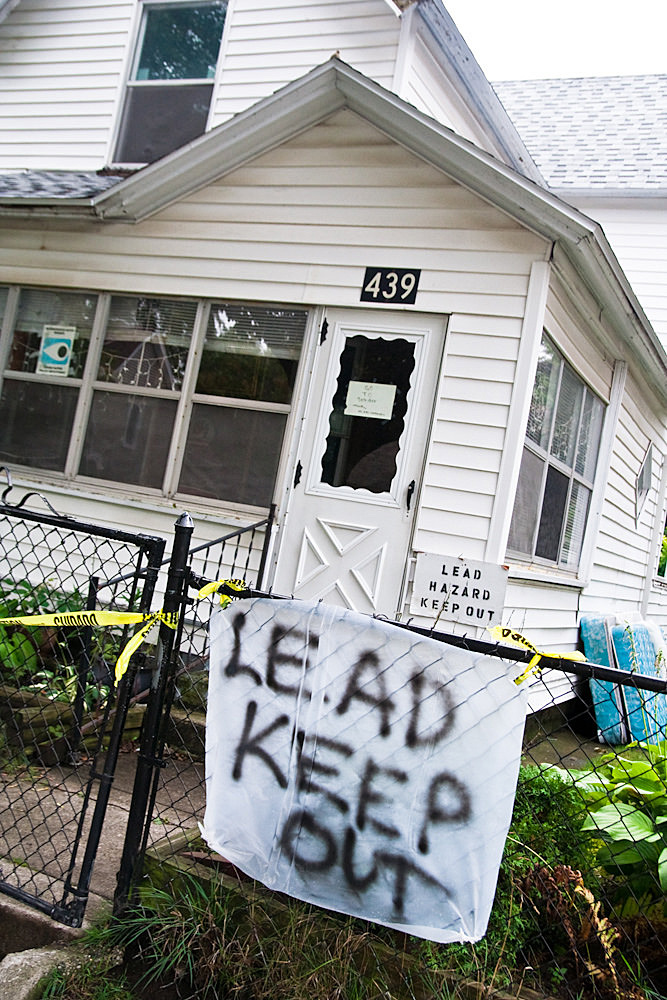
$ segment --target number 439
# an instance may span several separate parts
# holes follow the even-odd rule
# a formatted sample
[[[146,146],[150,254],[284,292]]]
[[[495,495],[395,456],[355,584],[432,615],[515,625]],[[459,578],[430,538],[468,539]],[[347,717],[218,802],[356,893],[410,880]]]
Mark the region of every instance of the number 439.
[[[416,296],[420,274],[420,270],[372,268],[366,268],[361,295],[361,301],[385,302],[402,302],[408,304],[414,304]]]

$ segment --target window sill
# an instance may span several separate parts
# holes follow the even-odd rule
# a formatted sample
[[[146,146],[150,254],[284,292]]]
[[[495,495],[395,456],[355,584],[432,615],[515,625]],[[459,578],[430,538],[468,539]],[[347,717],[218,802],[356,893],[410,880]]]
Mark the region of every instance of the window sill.
[[[549,587],[566,588],[574,590],[584,590],[585,582],[582,578],[575,574],[539,566],[524,566],[510,563],[508,578],[510,582],[525,583],[531,583],[543,587]]]
[[[57,511],[62,512],[57,501],[76,498],[76,503],[93,503],[97,506],[106,504],[110,507],[132,511],[131,524],[140,523],[144,514],[149,521],[151,515],[162,516],[186,510],[197,520],[215,524],[244,526],[267,515],[268,508],[247,507],[218,500],[189,496],[166,497],[155,491],[125,485],[80,478],[71,481],[58,474],[36,469],[33,474],[24,469],[19,471],[12,468],[13,490],[7,501],[17,503],[23,493],[33,491],[44,493]],[[85,513],[92,521],[103,514],[91,511]],[[4,480],[0,475],[0,492]]]

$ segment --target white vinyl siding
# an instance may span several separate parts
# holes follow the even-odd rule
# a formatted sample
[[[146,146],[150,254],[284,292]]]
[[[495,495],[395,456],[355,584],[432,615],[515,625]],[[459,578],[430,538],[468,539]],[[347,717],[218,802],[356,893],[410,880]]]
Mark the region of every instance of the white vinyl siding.
[[[452,129],[463,137],[473,142],[479,147],[505,161],[506,157],[491,140],[489,134],[479,126],[469,108],[432,54],[422,37],[417,34],[405,78],[400,90],[400,96],[426,114]]]
[[[616,440],[610,468],[597,546],[595,572],[582,602],[581,613],[607,611],[621,615],[636,613],[639,609],[646,575],[651,579],[656,569],[651,564],[651,546],[655,518],[662,519],[664,500],[659,494],[660,471],[665,457],[655,442],[664,441],[665,427],[654,415],[647,403],[649,396],[645,389],[629,374],[619,420]],[[652,485],[643,511],[636,525],[634,516],[635,484],[649,441],[653,441],[653,466]],[[661,624],[666,624],[664,609]]]
[[[138,11],[136,0],[23,0],[0,25],[0,168],[97,170],[110,162],[110,150],[132,54]],[[334,53],[382,85],[392,87],[401,23],[385,0],[349,0],[343,3],[305,0],[282,6],[256,0],[231,0],[220,68],[216,82],[209,124],[211,128],[331,58]]]
[[[0,169],[16,167],[32,169],[97,169],[105,164],[119,89],[123,75],[130,27],[135,4],[126,0],[89,0],[23,0],[0,25]]]
[[[457,538],[479,538],[479,551],[469,555],[482,557],[495,492],[531,265],[548,253],[545,242],[388,139],[351,112],[341,113],[138,225],[50,223],[36,232],[28,223],[12,225],[0,251],[0,278],[5,281],[139,293],[314,305],[358,306],[365,266],[414,267],[422,270],[416,310],[452,316],[435,431],[424,488],[424,507],[419,530],[421,548],[436,544],[451,552]]]
[[[13,223],[0,254],[3,280],[23,282],[27,266],[33,282],[80,287],[146,292],[285,302],[358,304],[365,266],[402,266],[423,268],[416,308],[426,312],[462,312],[521,320],[530,263],[543,255],[546,243],[394,143],[350,112],[340,112],[333,118],[138,225],[117,224],[49,227],[35,234],[30,224]]]
[[[607,198],[587,199],[580,197],[568,198],[590,216],[600,222],[642,306],[664,346],[667,347],[667,199],[648,196],[629,199],[615,199]]]
[[[338,54],[341,59],[387,88],[391,88],[400,32],[400,20],[383,0],[296,0],[288,5],[277,5],[266,0],[232,0],[228,13],[228,21],[221,59],[221,69],[213,107],[211,126],[217,125]]]

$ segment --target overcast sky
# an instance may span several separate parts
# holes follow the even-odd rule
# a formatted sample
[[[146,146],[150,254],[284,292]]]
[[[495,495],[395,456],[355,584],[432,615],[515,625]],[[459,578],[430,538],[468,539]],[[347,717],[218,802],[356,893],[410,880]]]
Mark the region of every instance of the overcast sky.
[[[667,73],[667,0],[558,0],[549,4],[542,0],[442,0],[489,80],[496,80]]]

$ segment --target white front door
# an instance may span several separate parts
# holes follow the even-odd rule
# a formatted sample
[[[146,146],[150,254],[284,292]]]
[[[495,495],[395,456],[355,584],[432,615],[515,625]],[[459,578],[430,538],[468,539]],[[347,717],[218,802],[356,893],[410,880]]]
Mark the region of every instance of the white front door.
[[[330,310],[326,314],[326,335],[317,350],[304,416],[302,436],[284,523],[279,536],[279,550],[273,590],[303,599],[319,600],[367,613],[394,615],[399,607],[417,498],[440,368],[445,324],[443,317],[376,311]]]

